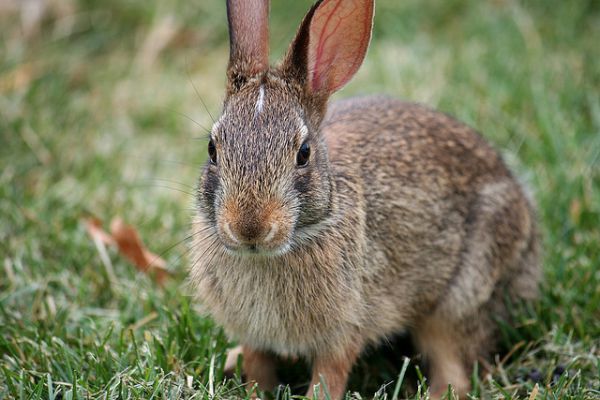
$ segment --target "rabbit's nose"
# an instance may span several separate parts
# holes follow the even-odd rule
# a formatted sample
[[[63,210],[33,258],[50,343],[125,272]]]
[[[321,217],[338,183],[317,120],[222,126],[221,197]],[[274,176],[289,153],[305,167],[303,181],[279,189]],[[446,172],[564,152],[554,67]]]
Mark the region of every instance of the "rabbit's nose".
[[[241,207],[237,204],[233,202],[228,203],[223,209],[219,224],[225,243],[229,248],[234,249],[264,250],[275,249],[284,245],[289,238],[291,225],[283,207],[280,202],[272,201],[265,201],[260,206],[248,207]]]
[[[256,244],[264,235],[264,229],[261,223],[253,218],[243,218],[233,224],[232,228],[232,232],[237,240],[238,241],[245,244]]]

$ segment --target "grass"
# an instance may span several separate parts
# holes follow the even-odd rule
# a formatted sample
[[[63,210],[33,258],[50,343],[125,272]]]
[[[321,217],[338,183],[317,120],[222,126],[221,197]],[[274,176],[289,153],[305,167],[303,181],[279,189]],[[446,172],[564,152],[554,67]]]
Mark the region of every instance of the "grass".
[[[43,19],[32,24],[20,20],[18,1],[3,3],[0,19],[0,399],[167,398],[226,398],[246,395],[240,379],[223,379],[222,368],[228,342],[219,328],[200,314],[186,289],[186,238],[193,205],[193,190],[205,153],[204,128],[212,122],[201,101],[213,115],[218,114],[228,53],[224,6],[221,1],[146,0],[104,1],[74,0],[51,3]],[[544,281],[540,303],[517,312],[519,325],[502,329],[504,354],[489,362],[487,374],[473,376],[473,397],[515,399],[600,399],[600,46],[600,8],[595,1],[498,0],[483,2],[472,0],[378,0],[373,42],[365,63],[353,82],[336,97],[382,92],[432,105],[473,125],[502,150],[509,163],[530,186],[538,203],[545,244]],[[174,277],[161,289],[112,250],[109,255],[117,280],[112,279],[81,222],[91,215],[107,222],[118,214],[137,227],[147,244],[166,259]],[[389,398],[401,395],[423,399],[427,383],[420,372],[418,356],[403,368],[402,356],[384,349],[367,354],[356,366],[349,389],[363,397]],[[310,1],[272,2],[272,42],[274,56],[281,55]],[[273,397],[288,398],[291,392],[281,389]]]

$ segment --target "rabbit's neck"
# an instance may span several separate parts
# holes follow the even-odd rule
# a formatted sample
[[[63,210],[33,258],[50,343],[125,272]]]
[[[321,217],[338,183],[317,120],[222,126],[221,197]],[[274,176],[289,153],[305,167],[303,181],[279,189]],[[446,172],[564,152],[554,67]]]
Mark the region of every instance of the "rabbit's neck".
[[[198,284],[197,293],[218,323],[223,325],[230,336],[253,347],[268,349],[282,354],[310,356],[316,352],[332,350],[323,348],[326,343],[346,343],[351,338],[339,337],[340,332],[354,331],[347,326],[358,326],[363,314],[362,289],[360,280],[354,270],[361,266],[351,265],[352,261],[347,256],[348,252],[336,248],[336,241],[325,238],[294,249],[282,256],[276,257],[242,257],[229,254],[223,251],[206,263],[200,262],[192,270],[193,280]]]

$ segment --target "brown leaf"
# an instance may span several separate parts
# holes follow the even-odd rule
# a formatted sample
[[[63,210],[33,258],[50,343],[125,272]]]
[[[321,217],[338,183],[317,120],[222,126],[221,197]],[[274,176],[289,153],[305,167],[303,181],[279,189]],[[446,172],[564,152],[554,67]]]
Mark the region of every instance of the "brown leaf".
[[[94,239],[96,239],[103,243],[108,245],[112,245],[116,244],[113,238],[107,233],[102,229],[102,221],[97,218],[92,217],[85,219],[85,223],[88,234]]]
[[[162,285],[169,274],[166,268],[166,263],[164,259],[148,250],[144,245],[139,235],[134,227],[125,224],[121,218],[116,218],[112,220],[110,228],[110,234],[102,229],[102,221],[96,218],[87,218],[85,221],[87,232],[93,239],[107,245],[115,245],[121,254],[135,265],[138,270],[148,274],[152,274],[157,282]]]
[[[156,281],[162,285],[168,274],[165,260],[159,256],[146,249],[142,241],[134,227],[125,224],[121,218],[114,218],[110,228],[113,239],[115,240],[121,254],[127,258],[141,271],[147,273],[154,273]]]

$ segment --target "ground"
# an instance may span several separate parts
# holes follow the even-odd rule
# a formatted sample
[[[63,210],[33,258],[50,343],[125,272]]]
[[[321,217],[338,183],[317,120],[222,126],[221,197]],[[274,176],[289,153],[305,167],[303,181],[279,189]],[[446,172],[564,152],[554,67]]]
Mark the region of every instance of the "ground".
[[[220,111],[228,52],[224,2],[171,0],[28,0],[6,0],[0,4],[0,399],[5,398],[192,398],[241,396],[244,392],[239,378],[224,380],[222,368],[228,343],[221,330],[201,314],[186,287],[187,243],[196,180],[206,155],[206,128]],[[378,0],[374,36],[365,63],[352,83],[335,97],[381,92],[433,106],[474,126],[498,147],[536,199],[544,238],[544,280],[540,302],[528,308],[515,308],[518,325],[503,328],[502,353],[477,369],[488,372],[473,376],[473,398],[570,399],[600,398],[600,34],[600,5],[596,1],[504,0],[484,1],[468,0]],[[355,369],[349,390],[362,396],[425,398],[426,378],[422,378],[418,355],[412,355],[401,380],[402,355],[379,350],[362,359]],[[149,247],[164,258],[172,274],[164,288],[136,269],[111,246],[104,258],[86,232],[85,218],[97,217],[107,225],[117,215],[136,227]],[[272,30],[273,59],[281,55],[310,1],[273,1]],[[290,393],[282,388],[274,397],[287,399]]]

